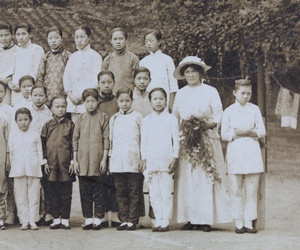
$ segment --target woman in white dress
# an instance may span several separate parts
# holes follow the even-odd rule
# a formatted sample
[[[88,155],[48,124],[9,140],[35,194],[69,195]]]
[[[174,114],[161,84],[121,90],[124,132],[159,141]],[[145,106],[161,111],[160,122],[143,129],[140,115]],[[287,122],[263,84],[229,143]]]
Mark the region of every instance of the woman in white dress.
[[[183,59],[174,72],[174,77],[179,80],[184,78],[189,84],[178,91],[174,102],[173,113],[181,122],[188,119],[192,116],[200,118],[205,118],[205,123],[212,147],[213,157],[218,171],[222,180],[222,183],[213,182],[212,178],[208,176],[201,166],[197,166],[193,168],[191,163],[181,154],[175,180],[175,187],[174,194],[175,198],[174,209],[175,220],[179,223],[188,223],[180,228],[186,230],[198,229],[207,232],[211,231],[211,226],[215,223],[226,223],[231,221],[230,201],[227,189],[227,181],[226,172],[218,128],[221,121],[223,111],[220,97],[216,89],[204,83],[204,73],[212,67],[205,64],[200,58],[194,56],[190,56]]]

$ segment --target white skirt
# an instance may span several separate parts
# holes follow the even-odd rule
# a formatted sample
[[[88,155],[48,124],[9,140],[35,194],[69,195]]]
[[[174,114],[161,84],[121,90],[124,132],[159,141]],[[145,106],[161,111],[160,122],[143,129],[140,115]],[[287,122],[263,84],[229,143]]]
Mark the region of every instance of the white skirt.
[[[228,189],[228,183],[224,161],[221,144],[219,139],[211,139],[213,146],[215,159],[218,171],[222,180],[222,184],[216,183],[213,184],[212,179],[207,176],[204,170],[200,167],[193,168],[187,160],[180,156],[179,166],[175,177],[174,200],[174,219],[179,223],[185,223],[189,221],[193,224],[205,224],[212,225],[215,223],[227,223],[232,221],[230,201]]]

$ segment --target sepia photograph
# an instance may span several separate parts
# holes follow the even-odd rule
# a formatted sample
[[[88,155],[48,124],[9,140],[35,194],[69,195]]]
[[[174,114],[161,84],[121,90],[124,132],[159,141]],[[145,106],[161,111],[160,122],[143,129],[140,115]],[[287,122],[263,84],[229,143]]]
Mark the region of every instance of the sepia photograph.
[[[21,0],[0,0],[0,250],[37,250],[142,249],[265,250],[300,250],[300,131],[299,127],[300,75],[300,0]]]

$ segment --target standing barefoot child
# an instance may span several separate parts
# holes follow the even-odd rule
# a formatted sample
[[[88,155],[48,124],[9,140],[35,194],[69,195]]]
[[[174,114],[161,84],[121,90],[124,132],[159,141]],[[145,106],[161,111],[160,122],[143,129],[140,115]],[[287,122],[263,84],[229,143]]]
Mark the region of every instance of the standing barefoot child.
[[[235,89],[232,91],[237,101],[224,111],[222,122],[222,128],[221,133],[222,139],[229,142],[227,148],[227,164],[231,191],[233,210],[233,217],[236,221],[236,233],[256,233],[256,229],[253,228],[253,220],[257,219],[257,196],[259,183],[260,173],[264,172],[262,157],[258,139],[264,137],[266,132],[260,110],[256,105],[249,103],[252,93],[252,86],[250,81],[246,79],[240,79],[235,82]]]
[[[72,117],[72,121],[75,122],[77,117],[81,114],[85,112],[85,108],[83,103],[82,94],[85,89],[90,88],[97,88],[97,76],[101,70],[102,58],[95,50],[91,49],[90,42],[92,33],[90,28],[85,25],[80,25],[75,31],[75,43],[78,50],[70,56],[70,58],[66,66],[63,78],[63,80],[65,91],[68,97],[67,100],[68,104],[67,108],[67,112],[71,113]]]
[[[18,83],[20,78],[26,75],[30,75],[36,82],[38,71],[38,69],[44,55],[44,51],[42,47],[38,45],[31,43],[31,26],[27,24],[23,23],[16,26],[14,32],[15,30],[15,36],[19,46],[21,47],[16,50],[16,52],[14,55],[14,72],[12,82],[8,84],[12,91],[12,96],[11,103],[13,107],[21,98],[21,96]]]
[[[0,230],[4,230],[5,228],[4,223],[6,219],[7,209],[7,202],[8,186],[7,184],[8,180],[7,176],[7,172],[9,172],[10,164],[8,146],[8,138],[9,130],[8,121],[3,118],[1,113],[0,118]]]
[[[115,76],[115,84],[113,92],[115,94],[118,90],[118,89],[122,87],[126,87],[133,90],[134,86],[133,79],[133,74],[135,70],[139,67],[139,58],[133,53],[127,50],[126,46],[127,42],[127,33],[121,28],[114,28],[110,33],[111,43],[115,51],[110,55],[106,57],[104,61],[102,66],[102,70],[108,70],[112,71]]]
[[[178,159],[179,150],[178,121],[176,117],[168,113],[165,109],[167,102],[167,95],[164,89],[160,88],[153,88],[149,94],[149,98],[153,109],[152,113],[144,118],[141,135],[141,150],[143,162],[143,167],[146,171],[144,173],[148,182],[151,204],[153,208],[156,220],[155,226],[152,231],[155,232],[164,232],[169,231],[169,222],[172,213],[173,199],[172,193],[173,191],[173,174],[175,165]]]
[[[54,217],[53,224],[50,225],[50,229],[56,229],[61,228],[66,229],[70,229],[69,220],[71,208],[72,192],[72,182],[75,181],[75,176],[73,173],[74,167],[72,159],[72,139],[74,127],[74,123],[64,116],[66,115],[67,104],[65,96],[59,95],[52,98],[51,103],[51,108],[54,118],[46,123],[43,127],[41,134],[44,156],[48,163],[45,166],[45,173],[44,178],[48,189],[45,189],[45,195],[49,200],[49,213]]]
[[[50,47],[50,51],[46,53],[39,67],[38,77],[37,84],[41,84],[46,87],[47,90],[48,100],[47,104],[49,104],[53,97],[57,95],[61,95],[65,93],[63,82],[63,77],[65,68],[68,61],[71,55],[69,51],[65,50],[63,46],[62,47],[63,37],[62,30],[56,26],[52,26],[47,33],[48,43]]]
[[[120,88],[116,94],[120,111],[111,117],[110,122],[110,139],[111,143],[110,160],[110,171],[114,176],[118,204],[119,216],[121,221],[121,225],[117,227],[117,230],[135,230],[139,219],[140,200],[142,189],[142,183],[143,175],[141,172],[140,145],[140,129],[143,118],[141,114],[131,109],[132,99],[133,94],[131,90],[127,88]]]
[[[98,109],[99,99],[99,95],[97,89],[85,89],[82,95],[83,101],[87,111],[79,116],[76,122],[73,137],[73,145],[74,171],[79,175],[79,185],[82,210],[85,222],[82,226],[84,231],[91,229],[96,230],[100,230],[102,220],[105,214],[105,185],[107,161],[109,146],[109,120],[107,115]]]
[[[140,65],[145,67],[149,69],[151,73],[152,79],[149,86],[148,85],[147,91],[150,92],[153,88],[160,87],[166,91],[167,95],[167,100],[169,100],[167,106],[171,113],[176,93],[178,90],[178,85],[177,80],[173,77],[173,73],[175,69],[174,63],[171,57],[163,53],[160,48],[162,44],[162,35],[160,31],[156,30],[149,30],[145,32],[144,38],[145,44],[150,53],[150,54],[141,60]]]
[[[98,78],[98,82],[99,98],[100,102],[99,109],[103,112],[107,114],[109,119],[113,115],[119,111],[118,103],[116,98],[113,94],[113,89],[115,84],[115,80],[114,75],[111,71],[104,70],[99,73]],[[106,201],[107,199],[105,217],[102,223],[102,227],[109,227],[108,216],[108,212],[111,211],[111,226],[116,227],[120,225],[118,214],[118,204],[116,198],[114,179],[113,175],[108,174],[106,180]],[[106,163],[109,164],[109,162]]]
[[[39,219],[40,179],[38,178],[42,177],[41,165],[43,165],[47,162],[43,158],[42,148],[40,135],[35,131],[30,128],[30,125],[32,118],[30,111],[26,108],[19,108],[15,114],[15,119],[18,126],[17,130],[10,133],[9,138],[9,144],[11,164],[11,171],[9,176],[14,178],[14,191],[18,215],[21,225],[20,229],[25,230],[29,229],[29,225],[31,230],[37,230],[38,228],[35,222]]]

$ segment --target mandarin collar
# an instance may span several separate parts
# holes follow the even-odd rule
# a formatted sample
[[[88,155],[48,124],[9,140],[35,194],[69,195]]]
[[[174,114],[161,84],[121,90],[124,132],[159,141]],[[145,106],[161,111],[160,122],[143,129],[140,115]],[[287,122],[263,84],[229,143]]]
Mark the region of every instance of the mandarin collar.
[[[143,97],[149,94],[148,93],[147,91],[144,91],[143,95],[142,92],[138,89],[135,87],[133,91],[133,96],[141,96]]]
[[[158,50],[155,52],[150,52],[150,55],[154,56],[157,55],[162,54],[162,52],[160,48],[159,50]]]
[[[23,46],[22,47],[19,43],[18,45],[22,48],[26,48],[30,46],[31,44],[31,40],[29,39],[28,43]]]
[[[34,104],[32,104],[33,109],[37,111],[40,110],[45,110],[46,108],[46,104],[44,104],[39,108]]]
[[[119,112],[121,115],[125,115],[129,114],[133,112],[133,110],[131,107],[129,110],[125,112],[121,109],[120,108]]]
[[[59,124],[65,120],[65,116],[64,116],[61,118],[56,117],[53,113],[53,116],[57,122]]]
[[[84,52],[90,49],[91,48],[89,43],[87,46],[82,49],[78,49],[78,51]]]

